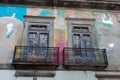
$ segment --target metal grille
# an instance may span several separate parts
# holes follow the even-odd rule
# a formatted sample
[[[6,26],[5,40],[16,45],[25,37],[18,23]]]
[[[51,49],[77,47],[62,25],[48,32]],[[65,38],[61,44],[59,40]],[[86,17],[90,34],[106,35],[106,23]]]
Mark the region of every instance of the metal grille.
[[[58,64],[59,56],[58,58],[59,52],[59,48],[57,47],[46,47],[32,46],[16,46],[15,49],[14,58],[13,63],[26,63],[30,64],[28,63],[41,64],[50,64],[48,63],[53,64]]]
[[[98,66],[103,64],[103,65],[107,64],[107,60],[106,51],[105,49],[101,49],[89,48],[64,48],[64,52],[63,50],[64,55],[63,60],[64,58],[64,65],[87,65]]]

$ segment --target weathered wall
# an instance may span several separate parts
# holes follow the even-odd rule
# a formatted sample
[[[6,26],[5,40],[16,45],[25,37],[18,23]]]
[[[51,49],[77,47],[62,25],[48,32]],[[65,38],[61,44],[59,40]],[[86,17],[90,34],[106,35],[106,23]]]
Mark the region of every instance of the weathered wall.
[[[21,37],[22,33],[23,23],[24,19],[23,16],[26,15],[26,8],[22,7],[16,7],[4,6],[0,6],[0,11],[1,9],[0,16],[0,63],[6,63],[10,62],[11,64],[12,55],[13,57],[14,47],[16,45],[20,45],[21,41]]]
[[[118,20],[120,20],[120,11],[110,11],[92,10],[73,9],[57,8],[53,8],[55,9],[49,8],[41,8],[19,7],[13,6],[15,7],[9,6],[0,6],[1,13],[0,14],[0,53],[0,63],[11,63],[12,58],[14,51],[14,46],[17,45],[21,45],[21,37],[25,35],[22,35],[22,34],[24,19],[24,15],[43,16],[53,16],[55,17],[54,24],[54,45],[52,46],[59,47],[60,47],[60,55],[62,55],[62,51],[63,47],[67,47],[68,45],[67,30],[67,23],[65,19],[66,17],[73,18],[88,18],[96,19],[96,21],[94,23],[95,32],[97,40],[98,47],[101,48],[106,48],[107,50],[107,54],[109,63],[109,67],[106,69],[113,69],[115,70],[120,69],[120,64],[119,59],[120,53],[119,55],[120,49],[119,47],[120,43],[120,24]],[[62,65],[62,58],[60,58],[60,62]]]
[[[56,70],[55,75],[54,77],[37,77],[36,76],[37,80],[62,80],[60,79],[65,80],[75,80],[73,79],[80,80],[97,80],[97,78],[95,76],[95,72],[87,71],[76,71],[78,72],[74,71],[57,71]],[[24,77],[15,77],[15,71],[13,70],[1,70],[0,73],[0,79],[9,80],[33,80],[33,77],[26,77],[28,76]]]

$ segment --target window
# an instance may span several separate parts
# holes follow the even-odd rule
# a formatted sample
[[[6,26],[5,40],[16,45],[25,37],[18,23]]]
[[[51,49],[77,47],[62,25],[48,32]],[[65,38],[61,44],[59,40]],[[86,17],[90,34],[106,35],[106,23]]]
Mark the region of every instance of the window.
[[[25,32],[24,30],[25,34],[24,33],[23,37],[25,41],[24,40],[23,45],[29,46],[33,46],[48,47],[53,47],[54,40],[53,39],[53,31],[54,33],[53,29],[53,25],[54,17],[47,17],[33,16],[25,16]]]
[[[53,58],[53,55],[51,55],[52,51],[51,49],[51,54],[49,48],[53,46],[53,21],[54,18],[52,17],[47,17],[31,16],[25,16],[25,21],[26,19],[25,23],[26,33],[25,41],[26,39],[25,43],[25,47],[26,46],[24,50],[24,54],[25,52],[24,56],[26,57],[27,61],[32,62],[46,62]]]
[[[68,35],[69,33],[68,38],[68,44],[70,48],[71,46],[72,50],[72,51],[70,55],[69,55],[71,59],[71,55],[73,59],[71,60],[74,62],[78,63],[82,63],[87,62],[85,63],[89,64],[89,62],[94,62],[95,58],[95,56],[93,48],[96,48],[97,47],[94,30],[93,23],[94,25],[94,20],[84,19],[79,19],[67,18],[68,22],[67,20],[68,24]]]
[[[32,25],[33,24],[29,25],[28,32],[27,45],[28,46],[34,46],[47,47],[49,46],[49,33],[48,26],[45,24],[43,25],[39,23],[40,24]]]
[[[69,41],[68,39],[68,45],[69,47],[82,48],[97,48],[97,41],[95,36],[94,23],[95,19],[85,19],[71,18],[66,18],[68,27],[68,35],[69,33],[68,37]]]
[[[73,45],[71,45],[75,48],[92,48],[92,42],[91,33],[89,28],[91,28],[89,26],[85,27],[84,27],[81,25],[76,26],[72,25],[72,34],[73,38],[72,36]]]

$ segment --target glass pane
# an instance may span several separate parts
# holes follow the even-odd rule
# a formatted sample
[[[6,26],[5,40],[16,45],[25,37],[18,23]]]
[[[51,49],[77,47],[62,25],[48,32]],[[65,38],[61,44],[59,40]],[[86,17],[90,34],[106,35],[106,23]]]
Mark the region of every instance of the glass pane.
[[[93,63],[93,62],[95,58],[94,51],[90,48],[92,48],[92,40],[91,42],[90,34],[83,34],[83,46],[84,48],[88,48],[89,49],[85,49],[84,54],[84,61],[90,61],[87,63]]]
[[[46,33],[41,33],[40,36],[40,46],[43,47],[47,47],[48,45],[48,34]]]
[[[74,34],[73,37],[74,44],[73,42],[74,48],[80,48],[81,47],[80,40],[80,34]]]
[[[92,47],[91,42],[90,35],[88,34],[84,34],[83,37],[83,47],[86,48],[91,48]]]
[[[28,35],[28,41],[27,45],[30,46],[36,46],[37,44],[37,32],[30,32]]]

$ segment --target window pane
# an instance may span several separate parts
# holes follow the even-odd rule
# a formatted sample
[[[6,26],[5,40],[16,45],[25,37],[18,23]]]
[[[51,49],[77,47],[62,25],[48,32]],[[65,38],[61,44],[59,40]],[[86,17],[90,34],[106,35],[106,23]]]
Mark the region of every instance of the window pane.
[[[86,48],[91,48],[92,47],[91,42],[90,35],[88,34],[84,34],[83,37],[83,47]]]
[[[47,47],[48,45],[48,34],[46,33],[41,33],[40,35],[40,39],[39,43],[40,41],[40,46],[43,47]]]
[[[74,43],[73,41],[74,48],[80,48],[81,47],[80,40],[80,34],[75,34],[73,35],[73,39]]]
[[[27,42],[28,46],[36,46],[37,44],[37,32],[31,32],[29,33],[28,34],[28,44]]]

